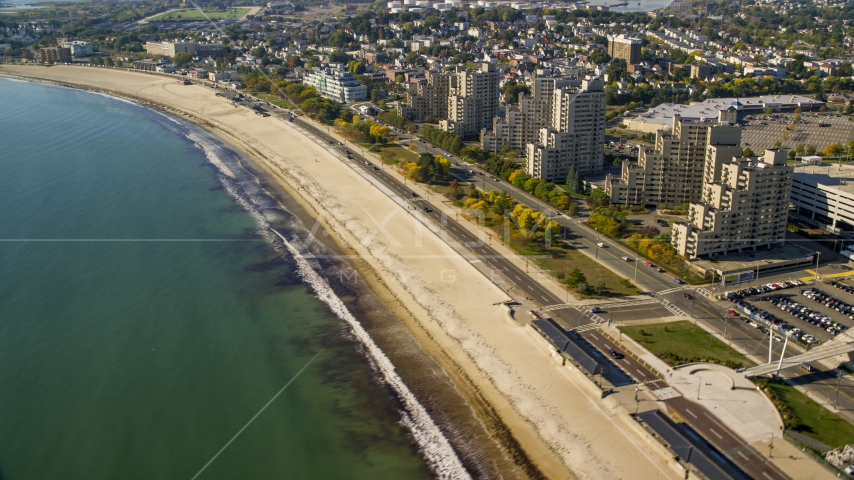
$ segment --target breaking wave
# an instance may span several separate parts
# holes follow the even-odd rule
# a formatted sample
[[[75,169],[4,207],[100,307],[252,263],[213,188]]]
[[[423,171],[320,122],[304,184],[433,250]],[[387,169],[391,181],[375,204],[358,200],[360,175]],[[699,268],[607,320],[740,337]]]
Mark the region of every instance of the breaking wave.
[[[167,128],[186,137],[205,153],[206,157],[219,173],[219,178],[225,189],[243,209],[255,219],[259,233],[269,241],[277,253],[295,262],[300,276],[335,315],[348,325],[352,334],[364,348],[369,360],[395,394],[401,405],[401,422],[410,432],[427,464],[438,479],[467,479],[471,478],[453,447],[433,419],[397,373],[393,364],[347,307],[320,272],[342,269],[341,261],[332,259],[326,247],[315,241],[303,242],[299,238],[314,238],[297,217],[287,210],[262,187],[257,177],[245,169],[239,156],[202,130],[164,115],[170,122],[162,122]],[[287,237],[279,231],[286,231]]]

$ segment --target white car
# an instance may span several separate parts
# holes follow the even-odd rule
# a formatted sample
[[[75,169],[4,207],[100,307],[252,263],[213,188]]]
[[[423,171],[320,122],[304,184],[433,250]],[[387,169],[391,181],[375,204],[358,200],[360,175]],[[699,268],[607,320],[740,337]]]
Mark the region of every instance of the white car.
[[[601,248],[604,248],[605,246],[606,245],[602,242],[598,242],[596,245]]]
[[[622,260],[627,261],[627,262],[632,260],[631,258],[627,256],[623,256],[622,258],[621,256]]]

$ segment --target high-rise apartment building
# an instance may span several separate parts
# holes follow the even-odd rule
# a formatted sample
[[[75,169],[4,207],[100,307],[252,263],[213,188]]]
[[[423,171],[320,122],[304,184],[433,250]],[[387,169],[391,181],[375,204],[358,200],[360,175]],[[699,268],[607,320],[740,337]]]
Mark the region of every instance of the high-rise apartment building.
[[[484,63],[479,70],[468,70],[464,67],[458,67],[456,73],[456,83],[452,84],[447,102],[448,107],[447,118],[440,121],[440,127],[446,131],[464,137],[476,137],[484,129],[490,126],[493,118],[497,116],[499,100],[499,76],[495,69],[495,65],[490,63]]]
[[[627,64],[638,64],[641,60],[641,55],[642,41],[637,38],[628,37],[622,35],[608,36],[608,52],[611,57],[615,59],[624,59]]]
[[[550,125],[540,128],[536,141],[526,145],[526,172],[536,178],[554,182],[564,182],[572,165],[582,174],[590,174],[602,171],[604,157],[605,103],[604,82],[599,78],[581,80],[581,86],[556,88],[553,93]]]
[[[766,150],[763,157],[755,158],[738,157],[726,159],[721,156],[712,161],[720,165],[707,165],[704,172],[719,172],[712,181],[704,182],[701,201],[690,204],[688,222],[672,225],[672,243],[679,254],[689,259],[700,257],[741,252],[745,250],[770,249],[785,242],[785,238],[794,168],[787,165],[787,152],[782,150]]]
[[[456,72],[437,72],[428,70],[424,72],[425,77],[417,82],[412,90],[408,91],[406,95],[406,105],[398,104],[398,115],[413,121],[423,122],[428,119],[446,119],[448,112],[448,103],[451,87],[456,85]]]
[[[620,179],[609,175],[604,185],[611,203],[648,205],[662,207],[682,205],[700,200],[705,175],[707,181],[714,178],[717,173],[713,168],[719,168],[718,158],[730,158],[741,155],[741,129],[728,123],[706,118],[692,119],[682,118],[676,114],[671,129],[663,129],[656,132],[655,147],[640,147],[637,161],[623,161]],[[711,173],[705,171],[710,164],[713,169]]]
[[[40,49],[41,59],[42,63],[70,63],[72,60],[71,49],[66,47],[49,47]]]
[[[581,81],[568,78],[540,77],[535,77],[532,82],[532,90],[531,95],[520,95],[518,107],[508,107],[505,118],[501,119],[496,117],[492,121],[492,131],[485,130],[481,132],[481,145],[484,150],[491,153],[498,153],[504,145],[508,145],[510,149],[518,153],[526,152],[527,144],[537,142],[539,138],[539,129],[551,126],[555,90],[568,86],[579,86]]]

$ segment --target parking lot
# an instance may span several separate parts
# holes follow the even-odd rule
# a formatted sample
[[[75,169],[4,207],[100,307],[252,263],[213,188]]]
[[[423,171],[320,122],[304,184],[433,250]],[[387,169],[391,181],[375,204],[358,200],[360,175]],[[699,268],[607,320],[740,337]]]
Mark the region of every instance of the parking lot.
[[[854,306],[854,294],[836,288],[828,284],[819,283],[813,286],[798,286],[782,290],[744,296],[744,301],[757,308],[765,311],[777,318],[800,330],[806,335],[810,335],[822,342],[830,340],[834,337],[833,332],[838,333],[851,327],[854,323],[850,317],[854,312],[846,312],[845,305]],[[808,291],[814,289],[824,295],[817,295]],[[843,327],[835,329],[834,324]]]
[[[792,151],[799,143],[805,146],[814,145],[819,152],[827,145],[839,143],[844,146],[854,138],[854,122],[847,117],[815,113],[802,113],[801,118],[801,123],[794,126],[793,130],[788,130],[787,125],[793,122],[793,114],[775,114],[771,116],[757,115],[746,121],[742,133],[742,145],[748,147],[758,155],[764,149],[773,148],[774,144],[779,141],[783,147]]]

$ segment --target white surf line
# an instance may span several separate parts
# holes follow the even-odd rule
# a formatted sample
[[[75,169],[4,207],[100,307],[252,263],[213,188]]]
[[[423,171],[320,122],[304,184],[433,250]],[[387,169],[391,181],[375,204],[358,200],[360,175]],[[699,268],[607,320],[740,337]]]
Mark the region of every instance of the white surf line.
[[[385,354],[376,344],[361,324],[353,315],[324,279],[313,269],[301,254],[284,236],[274,229],[270,228],[282,241],[297,263],[298,271],[303,280],[314,290],[318,298],[351,327],[353,333],[365,347],[384,379],[395,392],[405,407],[401,413],[401,422],[412,434],[429,467],[439,479],[457,480],[471,478],[450,443],[423,406],[412,393],[397,373],[393,364]]]
[[[224,452],[242,433],[247,428],[268,408],[270,404],[274,402],[307,368],[310,364],[314,362],[319,355],[324,352],[328,345],[339,335],[337,335],[325,345],[279,390],[240,430],[197,472],[190,480],[194,480],[206,470],[208,466],[215,461],[218,456]]]

